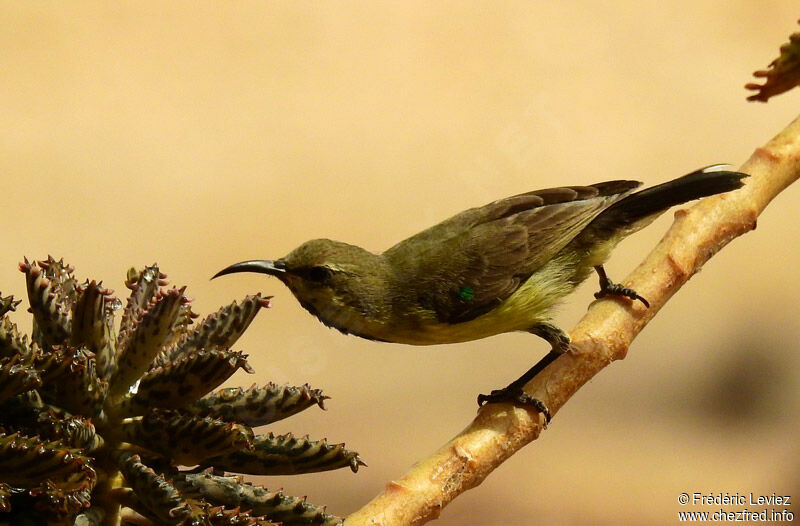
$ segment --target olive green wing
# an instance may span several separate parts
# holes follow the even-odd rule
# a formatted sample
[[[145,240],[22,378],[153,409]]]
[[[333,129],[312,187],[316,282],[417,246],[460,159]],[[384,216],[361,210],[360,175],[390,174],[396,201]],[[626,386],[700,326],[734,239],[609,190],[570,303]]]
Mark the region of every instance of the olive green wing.
[[[467,210],[398,244],[384,253],[398,271],[395,295],[401,296],[409,290],[403,283],[414,283],[415,303],[433,312],[439,321],[453,323],[469,321],[491,310],[515,292],[532,274],[572,240],[596,215],[639,185],[636,181],[614,181],[583,187],[566,187],[534,191],[493,202],[483,207]]]

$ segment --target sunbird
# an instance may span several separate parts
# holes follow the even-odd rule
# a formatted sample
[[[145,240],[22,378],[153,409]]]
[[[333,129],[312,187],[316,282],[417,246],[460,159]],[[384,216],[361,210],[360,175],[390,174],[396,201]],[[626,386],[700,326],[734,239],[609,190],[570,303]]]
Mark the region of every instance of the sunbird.
[[[551,322],[550,315],[555,305],[596,270],[601,286],[595,297],[618,296],[650,306],[647,300],[631,289],[610,281],[603,268],[613,248],[625,237],[646,226],[671,207],[703,197],[739,189],[747,175],[714,165],[662,184],[635,192],[642,182],[622,180],[530,191],[464,211],[400,242],[379,254],[342,242],[323,238],[307,241],[282,258],[274,260],[248,260],[228,266],[213,277],[245,271],[277,276],[291,291],[303,307],[323,323],[344,333],[378,341],[418,345],[446,344],[470,341],[512,331],[527,331],[548,341],[552,350],[518,379],[503,388],[478,396],[478,404],[504,402],[533,407],[551,419],[546,404],[522,391],[525,384],[570,347],[570,336]]]

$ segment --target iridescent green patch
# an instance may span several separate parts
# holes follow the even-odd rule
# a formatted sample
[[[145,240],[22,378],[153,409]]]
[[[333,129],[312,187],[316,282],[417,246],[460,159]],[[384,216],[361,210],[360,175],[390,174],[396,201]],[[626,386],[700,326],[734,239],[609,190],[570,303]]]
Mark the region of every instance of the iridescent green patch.
[[[464,300],[466,301],[470,301],[474,299],[475,294],[473,289],[469,287],[461,287],[460,291],[459,292],[459,297]]]

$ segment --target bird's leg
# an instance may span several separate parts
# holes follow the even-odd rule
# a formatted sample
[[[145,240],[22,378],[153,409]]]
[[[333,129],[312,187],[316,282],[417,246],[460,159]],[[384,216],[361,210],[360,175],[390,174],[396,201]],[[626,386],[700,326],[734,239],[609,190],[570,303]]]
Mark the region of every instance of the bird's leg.
[[[623,296],[635,300],[641,301],[645,306],[649,308],[649,302],[632,289],[613,282],[608,278],[602,265],[594,267],[599,277],[600,286],[600,290],[594,294],[595,298],[599,299],[608,295]]]
[[[547,422],[551,421],[551,414],[545,403],[531,396],[523,391],[523,387],[538,374],[557,358],[569,350],[570,339],[568,334],[554,325],[547,323],[540,323],[529,329],[531,333],[541,337],[551,344],[550,352],[520,377],[502,389],[494,390],[488,395],[482,394],[477,397],[479,406],[485,403],[509,402],[523,406],[531,406],[544,414]]]

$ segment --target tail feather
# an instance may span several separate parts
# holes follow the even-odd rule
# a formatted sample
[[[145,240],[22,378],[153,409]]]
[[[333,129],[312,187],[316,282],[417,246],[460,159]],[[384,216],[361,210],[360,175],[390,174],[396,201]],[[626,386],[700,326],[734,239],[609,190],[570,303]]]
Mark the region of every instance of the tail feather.
[[[748,174],[732,171],[718,171],[719,165],[714,165],[696,171],[671,181],[636,192],[615,203],[596,217],[585,230],[594,231],[625,229],[631,228],[635,230],[647,223],[671,207],[704,197],[734,190],[743,186],[743,180]],[[641,221],[645,224],[638,225]]]

